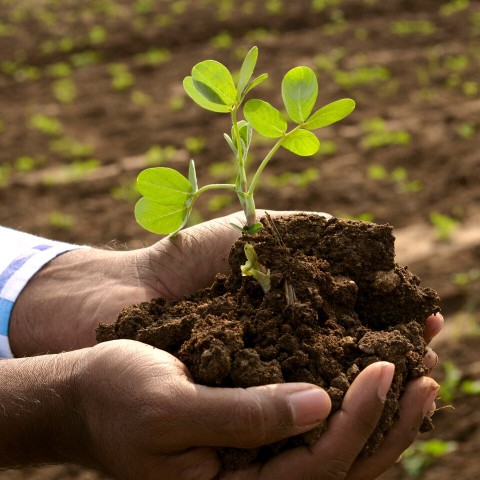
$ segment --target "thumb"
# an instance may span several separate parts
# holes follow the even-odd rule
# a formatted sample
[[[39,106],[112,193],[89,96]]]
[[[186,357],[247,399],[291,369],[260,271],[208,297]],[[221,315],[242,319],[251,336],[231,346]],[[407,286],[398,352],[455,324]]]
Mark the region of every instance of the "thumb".
[[[324,390],[314,385],[306,383],[285,383],[246,388],[217,388],[191,384],[190,400],[184,398],[182,403],[190,407],[185,413],[184,421],[189,423],[188,431],[183,430],[181,438],[175,439],[188,445],[252,448],[267,444],[308,431],[319,425],[329,414],[331,407],[330,398]]]

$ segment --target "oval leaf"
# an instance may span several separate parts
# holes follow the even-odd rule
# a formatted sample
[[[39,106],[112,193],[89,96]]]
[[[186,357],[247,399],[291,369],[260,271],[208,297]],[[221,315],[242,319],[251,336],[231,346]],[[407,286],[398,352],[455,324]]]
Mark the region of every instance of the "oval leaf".
[[[283,115],[275,108],[267,102],[256,99],[248,100],[244,107],[244,116],[249,123],[257,132],[266,137],[271,138],[278,138],[283,135],[287,128],[287,123]]]
[[[160,234],[170,234],[177,231],[183,226],[188,216],[189,210],[185,203],[171,204],[168,205],[156,202],[148,198],[143,197],[135,204],[135,217],[138,223],[144,228],[149,231]]]
[[[324,127],[332,124],[348,116],[355,108],[355,101],[349,98],[345,98],[332,102],[321,108],[317,111],[305,122],[304,127],[309,130],[312,130]]]
[[[138,190],[143,196],[156,202],[166,205],[171,205],[184,204],[193,194],[193,187],[189,180],[175,170],[167,167],[156,167],[143,170],[137,177],[137,186]]]
[[[252,75],[257,61],[258,55],[258,49],[255,45],[247,54],[244,60],[240,69],[239,76],[237,84],[237,99],[239,99],[248,83]]]
[[[229,113],[231,110],[230,106],[226,105],[213,103],[206,99],[197,89],[195,85],[191,76],[189,76],[184,79],[183,84],[184,89],[191,99],[197,103],[201,107],[208,110],[221,113]]]
[[[299,124],[307,120],[315,104],[318,93],[318,82],[315,73],[309,67],[300,66],[292,69],[285,75],[282,81],[282,97],[288,114],[293,121]]]
[[[194,66],[192,70],[192,76],[195,87],[206,99],[213,103],[231,106],[235,104],[237,97],[237,91],[230,71],[222,64],[213,60],[206,60]]]
[[[287,135],[285,139],[282,143],[283,147],[298,155],[303,156],[309,156],[315,154],[319,149],[320,143],[317,137],[311,132],[306,130],[301,129],[292,132],[291,134]]]

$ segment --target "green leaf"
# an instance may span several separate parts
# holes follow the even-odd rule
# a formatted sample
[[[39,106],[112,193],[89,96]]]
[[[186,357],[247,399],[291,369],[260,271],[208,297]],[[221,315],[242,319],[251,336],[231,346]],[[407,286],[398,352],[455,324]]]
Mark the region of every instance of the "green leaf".
[[[165,203],[176,202],[176,199],[182,197],[184,201],[193,194],[193,188],[189,180],[177,171],[173,169],[165,167],[155,167],[143,170],[137,177],[137,186],[138,190],[143,196],[159,202]]]
[[[292,131],[292,133],[288,134],[282,143],[283,147],[298,155],[303,156],[309,156],[315,154],[319,149],[320,143],[317,137],[311,132],[306,130],[301,129],[299,130]]]
[[[237,99],[239,99],[247,85],[252,75],[257,61],[258,55],[258,49],[255,45],[247,54],[244,60],[240,69],[239,76],[237,84]]]
[[[184,89],[191,99],[204,109],[220,113],[230,113],[231,109],[230,106],[221,104],[214,103],[206,99],[197,89],[195,85],[191,76],[189,76],[184,78],[183,85]]]
[[[208,100],[213,103],[227,105],[231,107],[236,103],[237,95],[237,91],[230,71],[222,64],[214,60],[206,60],[199,63],[193,67],[192,72],[193,83],[198,91]]]
[[[157,233],[164,234],[175,232],[184,225],[188,216],[194,196],[194,188],[188,179],[175,170],[164,167],[148,168],[141,172],[137,179],[137,189],[144,197],[139,200],[135,207],[135,216],[138,223],[147,230]]]
[[[319,109],[305,122],[304,127],[309,130],[312,130],[324,127],[334,123],[348,116],[355,108],[355,101],[349,98],[345,98],[330,103]]]
[[[231,137],[226,133],[223,133],[224,137],[227,143],[230,147],[235,156],[237,155],[237,149]]]
[[[253,128],[262,135],[269,138],[279,138],[284,134],[287,128],[287,123],[283,115],[275,108],[267,102],[256,99],[248,100],[244,107],[244,116]]]
[[[264,73],[254,79],[246,88],[244,92],[244,96],[245,95],[249,92],[255,87],[264,81],[268,78],[268,74]]]
[[[150,199],[143,197],[135,204],[135,216],[138,223],[145,229],[154,233],[163,234],[171,234],[176,232],[185,225],[190,210],[186,205],[181,203],[174,205],[166,205],[158,203]]]
[[[282,97],[288,114],[293,121],[299,124],[307,120],[315,104],[318,93],[318,82],[315,73],[309,67],[300,66],[292,69],[284,76],[282,83]]]

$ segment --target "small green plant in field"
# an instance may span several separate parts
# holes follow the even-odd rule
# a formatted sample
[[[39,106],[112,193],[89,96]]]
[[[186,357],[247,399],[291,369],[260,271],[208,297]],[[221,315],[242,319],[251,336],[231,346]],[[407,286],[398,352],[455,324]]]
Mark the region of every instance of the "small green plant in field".
[[[403,167],[397,167],[390,171],[382,165],[378,164],[371,164],[367,170],[367,176],[374,181],[389,181],[393,182],[400,193],[413,193],[421,191],[423,188],[422,182],[418,180],[410,180],[408,177],[408,171]]]
[[[186,77],[183,82],[184,89],[192,100],[206,110],[230,115],[232,125],[231,132],[223,135],[233,154],[236,168],[235,183],[212,184],[198,187],[194,161],[190,160],[188,178],[170,168],[160,167],[146,169],[139,174],[137,181],[138,190],[144,196],[136,203],[135,214],[138,223],[149,231],[166,234],[174,234],[186,225],[194,203],[199,195],[209,190],[229,190],[237,195],[246,218],[245,232],[254,233],[261,229],[261,225],[256,221],[254,194],[262,173],[277,151],[282,147],[300,156],[311,156],[318,151],[320,142],[313,131],[343,119],[353,111],[356,103],[350,99],[337,100],[317,110],[312,114],[318,96],[318,80],[310,68],[302,66],[296,67],[287,72],[282,81],[281,92],[284,105],[289,119],[294,125],[290,128],[286,116],[268,102],[260,99],[250,99],[244,103],[246,95],[268,77],[266,73],[252,79],[258,56],[258,49],[254,46],[247,54],[243,62],[236,83],[227,67],[215,60],[206,60],[195,65],[190,76]],[[254,132],[275,142],[258,166],[252,178],[247,177],[246,164]],[[241,110],[245,119],[237,118]]]
[[[476,396],[480,395],[480,381],[476,380],[468,379],[463,378],[462,371],[451,361],[447,361],[443,363],[444,379],[440,382],[441,392],[441,398],[444,403],[451,403],[456,399],[458,395]]]
[[[37,130],[46,135],[52,136],[56,136],[62,134],[63,130],[62,123],[57,118],[53,117],[43,114],[33,114],[29,119],[29,126],[34,129]]]
[[[226,49],[231,47],[233,39],[229,32],[223,31],[218,34],[211,39],[210,43],[214,48],[219,49]]]
[[[436,32],[437,28],[433,22],[429,20],[399,20],[392,23],[392,32],[397,35],[402,36],[409,36],[413,34],[430,35]]]
[[[72,68],[71,67],[68,63],[62,62],[58,62],[47,66],[46,71],[47,74],[52,77],[57,78],[64,78],[70,76],[72,72]]]
[[[337,84],[343,88],[349,89],[365,85],[370,85],[387,81],[391,78],[391,71],[386,67],[376,65],[374,66],[363,66],[353,70],[345,71],[336,71],[334,74],[334,79]]]
[[[390,130],[383,119],[379,117],[375,117],[365,121],[362,124],[363,129],[367,132],[362,141],[362,146],[367,149],[372,149],[379,148],[391,145],[406,145],[410,144],[411,138],[409,132],[405,130]]]
[[[477,131],[477,124],[473,122],[467,121],[463,122],[462,122],[456,127],[456,131],[458,135],[465,139],[468,139],[473,138]]]
[[[437,238],[441,241],[449,241],[454,231],[458,226],[460,222],[456,219],[447,215],[443,214],[439,212],[434,211],[430,213],[429,218],[432,225],[434,226]]]
[[[65,104],[69,104],[73,103],[77,95],[77,89],[74,81],[70,78],[61,78],[52,83],[52,87],[53,93],[55,97],[60,103]]]
[[[51,226],[62,229],[67,230],[71,229],[75,223],[75,217],[72,215],[66,214],[59,211],[51,211],[48,216],[48,222]]]
[[[125,64],[118,63],[116,64],[110,64],[108,71],[112,78],[112,87],[117,91],[122,91],[127,89],[131,87],[135,83],[135,79],[133,75]]]
[[[15,159],[14,166],[15,171],[23,173],[29,172],[34,170],[41,166],[44,162],[44,158],[40,157],[36,158],[28,156],[22,156]]]
[[[12,167],[8,164],[0,164],[0,187],[4,187],[7,185],[11,175],[12,171]]]
[[[172,55],[169,49],[163,48],[159,48],[151,47],[146,51],[135,56],[135,60],[137,64],[141,65],[150,66],[157,66],[161,64],[165,63],[171,60]]]
[[[470,286],[474,282],[480,281],[480,269],[476,268],[473,268],[465,272],[458,272],[454,274],[453,280],[454,284],[462,288],[466,288]]]
[[[72,158],[79,158],[91,156],[94,150],[93,146],[76,140],[68,136],[62,136],[62,137],[54,139],[49,142],[49,149],[54,152],[67,159]]]
[[[470,4],[470,0],[450,0],[450,1],[443,3],[440,7],[439,11],[442,16],[450,16],[465,10],[469,8]]]
[[[437,439],[431,439],[429,440],[416,442],[403,453],[402,466],[409,476],[415,478],[419,477],[440,458],[456,450],[457,446],[456,442]]]
[[[174,146],[170,145],[162,146],[155,144],[150,147],[145,154],[148,165],[155,166],[159,166],[171,161],[177,150]]]
[[[319,177],[318,169],[314,168],[308,168],[301,172],[284,172],[278,175],[271,175],[267,176],[265,180],[267,184],[277,188],[279,187],[283,187],[288,185],[292,185],[301,189],[307,187],[311,183],[317,180]]]
[[[205,143],[206,143],[205,139],[201,136],[191,136],[184,139],[184,145],[188,152],[192,155],[200,153],[205,150]]]

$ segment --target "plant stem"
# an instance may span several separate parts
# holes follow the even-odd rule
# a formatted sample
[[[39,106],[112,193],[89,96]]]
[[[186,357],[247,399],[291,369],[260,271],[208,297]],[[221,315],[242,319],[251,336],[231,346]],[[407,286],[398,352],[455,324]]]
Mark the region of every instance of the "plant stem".
[[[238,107],[237,107],[232,110],[231,116],[234,134],[237,147],[237,160],[238,170],[236,182],[237,190],[237,194],[241,205],[244,211],[246,219],[247,227],[249,227],[256,223],[256,210],[253,195],[248,194],[248,183],[245,168],[243,146],[238,126],[236,115]]]
[[[247,193],[248,196],[253,196],[255,188],[259,180],[259,178],[266,166],[276,152],[280,147],[285,139],[292,133],[302,127],[299,125],[293,129],[289,132],[281,137],[272,148],[268,153],[259,166],[253,178]]]
[[[236,191],[236,185],[232,184],[210,184],[202,187],[195,192],[195,197],[208,190],[219,189],[223,189],[232,190]]]

